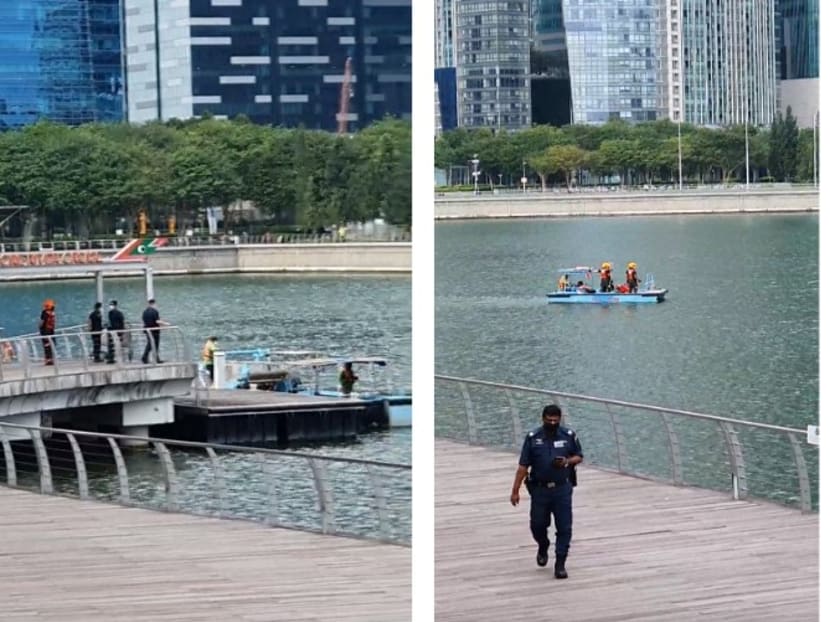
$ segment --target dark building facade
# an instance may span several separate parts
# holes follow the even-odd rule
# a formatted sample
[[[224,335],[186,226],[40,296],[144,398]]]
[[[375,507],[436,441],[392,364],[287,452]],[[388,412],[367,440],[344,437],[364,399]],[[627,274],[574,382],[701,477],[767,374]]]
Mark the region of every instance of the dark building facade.
[[[777,0],[779,79],[784,80],[819,78],[819,0]]]
[[[456,76],[456,71],[454,67],[443,67],[434,69],[434,77],[438,90],[438,95],[441,125],[442,131],[448,131],[454,129],[458,126],[457,117]]]
[[[125,119],[124,84],[120,0],[8,0],[0,3],[0,128],[16,128],[44,119],[72,125],[95,121],[119,121]]]
[[[258,123],[329,130],[336,129],[342,86],[350,59],[350,95],[347,116],[350,132],[388,115],[409,118],[411,114],[411,0],[301,0],[290,2],[271,0],[191,0],[188,6],[151,5],[145,0],[126,0],[127,51],[130,80],[130,121],[199,116],[206,113],[229,118],[243,115]]]

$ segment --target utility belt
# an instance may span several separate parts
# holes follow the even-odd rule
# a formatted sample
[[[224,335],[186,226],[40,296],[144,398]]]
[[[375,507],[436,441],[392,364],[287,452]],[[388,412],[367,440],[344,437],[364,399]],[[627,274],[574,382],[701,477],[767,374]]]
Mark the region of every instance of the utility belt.
[[[550,481],[543,481],[533,480],[529,478],[526,478],[524,483],[529,492],[539,488],[546,489],[560,488],[572,485],[571,481],[568,480],[560,482]]]

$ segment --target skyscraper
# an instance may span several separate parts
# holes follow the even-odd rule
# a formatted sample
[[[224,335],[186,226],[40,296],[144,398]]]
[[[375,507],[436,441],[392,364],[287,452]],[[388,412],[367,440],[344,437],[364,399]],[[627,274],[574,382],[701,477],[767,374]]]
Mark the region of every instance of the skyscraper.
[[[801,127],[809,127],[818,122],[819,88],[819,0],[777,0],[777,41],[780,84],[781,110],[792,107],[793,113]]]
[[[574,123],[602,123],[614,119],[637,121],[653,120],[667,116],[667,106],[665,96],[664,51],[664,21],[661,3],[655,0],[597,0],[589,4],[576,0],[563,0],[563,15],[573,102]]]
[[[754,0],[750,3],[739,0],[684,0],[682,18],[683,121],[700,125],[730,125],[748,122],[755,125],[770,125],[776,113],[775,10],[774,0]]]
[[[116,121],[124,119],[124,80],[121,38],[121,14],[118,0],[15,0],[15,2],[0,2],[0,129],[18,127],[44,119],[67,124],[77,124],[94,121]]]
[[[221,118],[243,115],[258,123],[332,130],[336,129],[341,86],[348,73],[352,88],[347,117],[351,131],[389,115],[407,118],[411,115],[411,0],[341,0],[286,2],[267,0],[195,0],[171,3],[125,0],[129,92],[129,117],[131,121],[192,117],[208,113]],[[346,59],[351,59],[351,69],[346,71]]]
[[[458,123],[460,127],[485,127],[495,129],[515,130],[529,127],[531,122],[530,101],[530,0],[456,0],[455,11],[454,47],[457,71]]]

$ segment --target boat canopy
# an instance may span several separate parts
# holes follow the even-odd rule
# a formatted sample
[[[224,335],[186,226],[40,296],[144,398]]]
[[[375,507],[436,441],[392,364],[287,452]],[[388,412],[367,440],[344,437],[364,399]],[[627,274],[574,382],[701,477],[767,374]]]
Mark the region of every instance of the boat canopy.
[[[575,266],[577,267],[559,269],[558,272],[562,274],[580,274],[589,273],[595,271],[595,269],[591,267],[587,266]]]
[[[381,357],[331,357],[329,358],[324,358],[302,359],[290,361],[290,365],[294,367],[310,367],[316,369],[320,369],[330,367],[337,367],[345,363],[375,365],[382,367],[387,364],[387,360]]]

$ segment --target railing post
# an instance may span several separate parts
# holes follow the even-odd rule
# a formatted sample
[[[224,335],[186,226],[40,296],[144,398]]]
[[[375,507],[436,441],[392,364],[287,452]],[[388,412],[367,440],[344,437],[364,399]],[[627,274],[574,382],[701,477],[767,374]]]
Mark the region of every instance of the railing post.
[[[327,469],[324,461],[317,458],[308,458],[313,475],[317,493],[322,522],[322,533],[326,534],[334,531],[333,517],[334,507],[334,503],[328,483]]]
[[[46,449],[40,434],[40,430],[34,429],[28,429],[29,433],[33,443],[36,455],[40,477],[40,489],[42,494],[53,494],[53,485],[50,466]]]
[[[218,510],[218,514],[221,516],[223,512],[226,487],[225,489],[224,470],[213,447],[206,447],[206,451],[210,461],[214,475],[214,489],[217,499],[219,505]]]
[[[153,441],[154,448],[160,457],[162,462],[165,482],[166,505],[168,511],[175,511],[177,508],[177,502],[178,490],[176,473],[172,458],[169,451],[163,442],[157,441]]]
[[[660,412],[661,418],[666,429],[669,440],[670,448],[670,454],[672,473],[672,478],[675,485],[683,485],[680,445],[679,440],[669,419],[666,412]]]
[[[513,428],[514,441],[517,448],[522,446],[525,433],[522,427],[519,414],[518,409],[513,396],[509,389],[505,389],[508,400]]]
[[[85,467],[85,463],[83,455],[79,445],[74,435],[68,432],[66,436],[71,446],[76,467],[80,499],[86,499],[89,497],[87,472]]]
[[[376,510],[378,515],[380,531],[384,538],[391,538],[391,530],[385,489],[382,483],[382,479],[376,471],[374,465],[366,465],[366,467],[373,490]]]
[[[126,466],[120,449],[117,443],[112,437],[108,436],[107,440],[111,448],[116,465],[120,489],[120,502],[123,504],[129,504],[130,500],[128,476]]]
[[[12,447],[6,434],[4,426],[0,425],[0,444],[2,444],[5,460],[7,475],[7,484],[11,487],[17,487],[16,467]]]
[[[468,429],[468,439],[471,444],[476,444],[478,441],[477,426],[471,398],[466,384],[462,382],[460,388],[464,402]]]
[[[790,432],[788,435],[793,451],[798,475],[800,494],[800,501],[801,511],[806,513],[812,510],[811,494],[809,478],[806,462],[804,458],[802,448],[798,440],[794,434]]]
[[[737,500],[746,498],[747,494],[747,483],[745,465],[742,453],[742,448],[737,434],[731,423],[721,421],[720,426],[723,432],[728,450],[732,474],[733,498]]]
[[[624,464],[628,464],[629,462],[622,432],[622,427],[616,414],[610,408],[608,404],[605,404],[606,411],[608,412],[614,435],[615,444],[617,452],[618,470],[620,473],[624,473],[628,472],[623,467]]]

